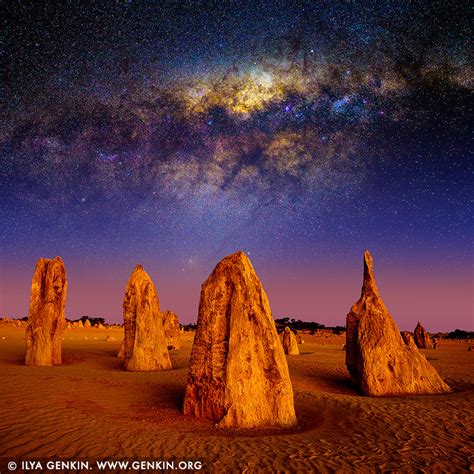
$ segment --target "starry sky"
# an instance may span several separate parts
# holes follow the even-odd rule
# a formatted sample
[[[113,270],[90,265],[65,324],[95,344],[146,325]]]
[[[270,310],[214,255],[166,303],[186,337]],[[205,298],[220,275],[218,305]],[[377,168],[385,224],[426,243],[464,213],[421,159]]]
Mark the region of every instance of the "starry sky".
[[[289,317],[332,325],[345,324],[345,316],[361,291],[363,250],[370,249],[381,294],[400,328],[412,330],[419,320],[431,331],[473,328],[472,170],[472,52],[469,2],[415,2],[215,1],[13,1],[3,3],[2,50],[3,76],[0,141],[0,210],[1,234],[0,315],[23,318],[28,312],[30,286],[36,259],[60,255],[65,261],[69,283],[66,316],[73,320],[85,314],[121,322],[124,287],[136,263],[141,263],[155,282],[162,309],[173,309],[184,323],[196,321],[200,286],[221,258],[240,249],[248,254],[268,294],[274,317]]]

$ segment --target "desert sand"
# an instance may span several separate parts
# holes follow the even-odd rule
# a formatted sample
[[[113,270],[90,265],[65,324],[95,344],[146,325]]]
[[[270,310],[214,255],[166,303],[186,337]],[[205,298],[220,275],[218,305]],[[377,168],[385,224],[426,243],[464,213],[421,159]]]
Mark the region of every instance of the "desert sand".
[[[173,369],[159,372],[125,372],[121,368],[123,362],[116,357],[123,335],[123,329],[77,328],[64,332],[62,367],[29,367],[24,365],[26,328],[0,322],[0,462],[2,469],[9,460],[68,459],[80,460],[129,459],[202,460],[204,472],[241,471],[351,472],[395,471],[400,472],[457,472],[474,468],[473,423],[474,389],[473,352],[467,352],[468,343],[442,341],[439,350],[422,351],[441,376],[455,391],[451,394],[386,398],[371,398],[358,394],[345,367],[344,335],[320,337],[304,334],[305,344],[300,347],[300,356],[287,356],[294,392],[298,425],[290,429],[242,430],[217,428],[211,421],[182,415],[181,410],[192,343],[193,333],[182,333],[182,350],[170,352]],[[115,341],[105,342],[107,336],[115,337]]]

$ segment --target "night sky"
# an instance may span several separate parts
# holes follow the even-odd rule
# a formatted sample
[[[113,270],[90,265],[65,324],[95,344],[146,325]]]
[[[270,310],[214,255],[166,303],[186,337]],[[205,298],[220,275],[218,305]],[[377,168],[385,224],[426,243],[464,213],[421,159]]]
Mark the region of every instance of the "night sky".
[[[429,2],[193,1],[35,2],[12,0],[4,2],[2,62],[5,66],[2,93],[0,149],[1,248],[0,316],[27,316],[31,281],[36,259],[60,255],[65,261],[69,282],[66,316],[72,320],[86,314],[119,323],[125,285],[135,264],[141,263],[155,282],[162,308],[175,310],[183,323],[196,321],[200,285],[222,257],[241,249],[248,254],[268,294],[274,316],[316,321],[329,325],[345,324],[345,316],[361,291],[363,250],[370,249],[381,294],[400,328],[412,330],[419,320],[430,330],[473,329],[472,164],[471,158],[472,54],[469,2]]]

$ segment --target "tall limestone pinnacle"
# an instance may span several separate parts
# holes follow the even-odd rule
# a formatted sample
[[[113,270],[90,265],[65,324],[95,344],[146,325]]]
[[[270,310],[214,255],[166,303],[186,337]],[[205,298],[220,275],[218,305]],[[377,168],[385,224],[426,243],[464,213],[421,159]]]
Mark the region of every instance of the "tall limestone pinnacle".
[[[184,414],[210,419],[222,427],[251,428],[269,426],[289,427],[296,423],[293,394],[287,363],[275,326],[266,294],[247,256],[241,251],[222,259],[202,286],[200,299],[197,330],[192,351],[183,408]]]
[[[126,290],[123,303],[124,329],[124,369],[130,371],[143,371],[171,369],[171,363],[167,347],[162,318],[160,311],[158,297],[153,282],[141,265],[137,265],[131,275]]]
[[[360,299],[353,305],[347,317],[346,350],[346,364],[352,379],[364,394],[374,396],[406,395],[415,394],[447,393],[451,392],[450,387],[444,383],[436,371],[416,347],[406,345],[393,319],[389,313],[378,291],[373,271],[372,257],[367,250],[364,254],[364,280]]]
[[[59,256],[54,259],[39,259],[36,264],[35,272],[32,281],[30,300],[30,306],[26,331],[26,349],[25,364],[42,366],[61,365],[62,361],[62,336],[66,325],[64,313],[66,300],[67,281],[64,263]]]

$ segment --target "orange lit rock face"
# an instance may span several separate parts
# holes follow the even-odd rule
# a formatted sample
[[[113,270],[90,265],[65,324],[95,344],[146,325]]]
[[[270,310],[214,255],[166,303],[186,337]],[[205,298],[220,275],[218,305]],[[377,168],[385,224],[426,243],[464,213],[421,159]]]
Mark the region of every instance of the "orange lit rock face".
[[[223,259],[202,286],[199,309],[197,330],[192,351],[183,409],[184,414],[206,418],[214,421],[221,427],[233,427],[246,428],[270,426],[288,427],[296,424],[293,393],[286,360],[273,320],[267,296],[247,256],[240,251]]]
[[[59,256],[54,259],[38,259],[32,282],[28,323],[26,330],[26,351],[25,364],[43,366],[61,365],[62,361],[61,350],[63,333],[66,325],[64,314],[66,300],[67,282],[64,263]]]
[[[296,336],[289,327],[285,327],[285,329],[282,335],[282,344],[285,354],[292,355],[299,355],[299,350]]]
[[[372,396],[447,393],[451,392],[450,387],[444,383],[436,371],[416,347],[405,344],[396,325],[381,298],[376,285],[372,267],[372,257],[367,250],[364,255],[364,280],[361,297],[353,306],[347,316],[346,355],[346,365],[353,380],[364,394]]]
[[[162,311],[163,320],[163,324],[166,338],[168,349],[179,350],[181,347],[181,333],[178,318],[176,314],[171,311]]]
[[[407,346],[412,347],[416,347],[413,337],[411,333],[407,331],[402,331],[401,334],[403,340]]]
[[[158,297],[152,281],[141,265],[137,265],[130,278],[127,286],[123,303],[124,327],[124,369],[130,371],[146,371],[171,369],[171,363],[167,348],[162,319],[159,307]]]
[[[125,350],[125,338],[123,338],[119,348],[119,350],[117,354],[117,358],[124,358]]]
[[[429,335],[423,326],[418,322],[414,332],[414,341],[416,345],[419,349],[429,349],[433,348],[433,343],[430,336]]]

